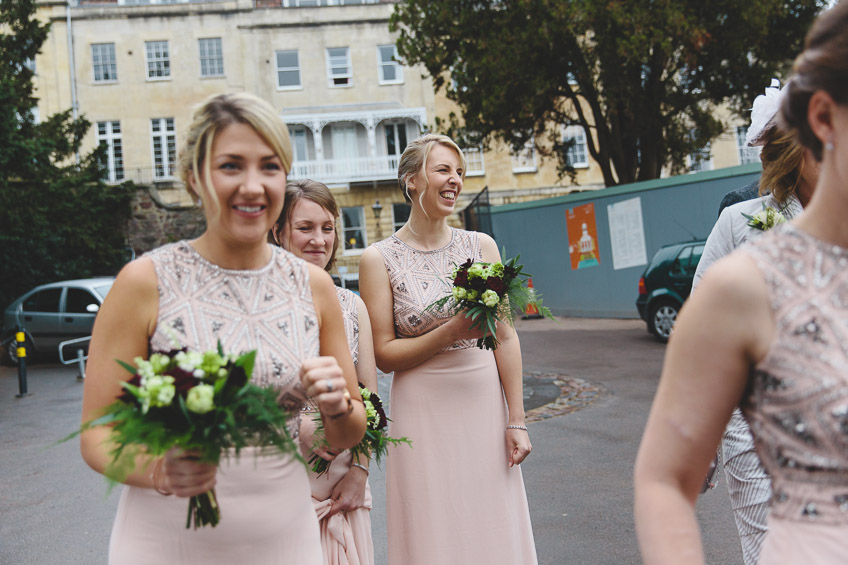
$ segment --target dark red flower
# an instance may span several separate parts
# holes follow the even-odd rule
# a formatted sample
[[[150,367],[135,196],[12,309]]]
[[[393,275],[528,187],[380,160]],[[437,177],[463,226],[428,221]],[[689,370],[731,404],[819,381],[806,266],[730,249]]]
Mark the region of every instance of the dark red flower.
[[[499,296],[503,296],[507,289],[505,282],[501,279],[497,277],[490,277],[486,279],[486,287],[490,290],[496,292]]]
[[[466,269],[460,269],[457,273],[454,279],[453,284],[454,286],[459,287],[465,288],[468,282],[468,273]]]

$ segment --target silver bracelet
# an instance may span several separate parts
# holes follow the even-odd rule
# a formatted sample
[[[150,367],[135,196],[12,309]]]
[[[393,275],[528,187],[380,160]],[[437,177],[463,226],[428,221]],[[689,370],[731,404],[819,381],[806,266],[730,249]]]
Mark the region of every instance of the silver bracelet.
[[[523,425],[508,425],[507,424],[506,429],[517,429],[521,430],[528,431],[527,427]]]
[[[352,463],[351,467],[357,467],[365,471],[367,476],[370,476],[370,472],[368,468],[361,464],[357,463]]]

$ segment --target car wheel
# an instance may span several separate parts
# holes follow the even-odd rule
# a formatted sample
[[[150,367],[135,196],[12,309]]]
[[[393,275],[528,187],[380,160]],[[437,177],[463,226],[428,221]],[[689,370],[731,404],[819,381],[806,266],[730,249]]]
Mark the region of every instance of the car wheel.
[[[668,300],[664,300],[657,303],[651,307],[650,314],[648,318],[649,329],[659,340],[666,342],[669,338],[672,332],[680,308],[678,304]]]

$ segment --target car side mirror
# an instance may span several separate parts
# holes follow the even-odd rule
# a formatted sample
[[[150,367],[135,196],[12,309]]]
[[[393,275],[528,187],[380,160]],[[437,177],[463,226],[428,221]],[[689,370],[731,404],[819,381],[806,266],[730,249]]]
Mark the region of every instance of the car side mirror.
[[[89,313],[97,313],[99,310],[99,305],[95,304],[90,304],[86,306],[86,311]]]

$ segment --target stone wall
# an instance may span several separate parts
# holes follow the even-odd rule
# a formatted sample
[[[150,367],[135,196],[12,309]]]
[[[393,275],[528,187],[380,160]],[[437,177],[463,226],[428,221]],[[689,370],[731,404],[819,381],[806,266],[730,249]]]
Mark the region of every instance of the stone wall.
[[[202,209],[196,206],[166,204],[158,196],[156,190],[148,186],[139,186],[132,203],[132,216],[129,223],[128,232],[129,244],[138,256],[163,244],[180,240],[196,238],[205,230],[206,224]]]

